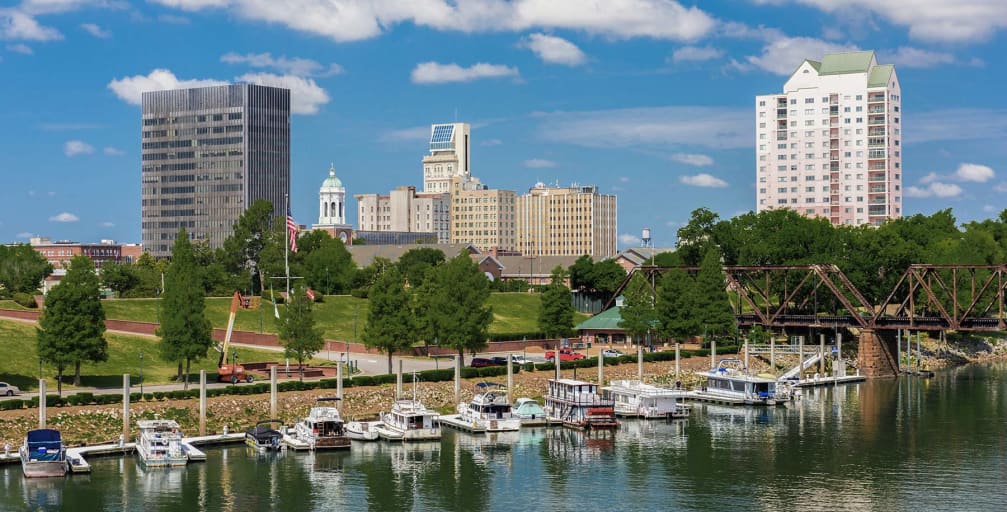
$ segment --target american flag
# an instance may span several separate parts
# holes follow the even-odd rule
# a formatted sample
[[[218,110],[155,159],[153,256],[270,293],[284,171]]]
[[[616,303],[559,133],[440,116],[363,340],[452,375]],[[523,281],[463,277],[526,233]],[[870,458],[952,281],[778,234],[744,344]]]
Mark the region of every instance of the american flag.
[[[308,288],[306,290],[306,295],[309,299],[310,301],[314,302],[315,298],[315,293],[312,289]]]
[[[288,214],[286,218],[286,222],[288,235],[289,238],[290,250],[295,253],[297,252],[297,246],[296,242],[298,230],[298,227],[290,213],[288,208]]]

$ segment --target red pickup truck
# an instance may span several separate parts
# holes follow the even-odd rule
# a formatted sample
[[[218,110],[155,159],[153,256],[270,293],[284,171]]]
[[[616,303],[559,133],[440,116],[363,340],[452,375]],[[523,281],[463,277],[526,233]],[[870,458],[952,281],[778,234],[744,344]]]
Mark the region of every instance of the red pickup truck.
[[[586,357],[585,355],[580,353],[574,352],[568,348],[561,348],[559,352],[560,352],[560,361],[571,361],[583,359]],[[554,361],[555,351],[547,351],[545,354],[546,361],[550,362]]]

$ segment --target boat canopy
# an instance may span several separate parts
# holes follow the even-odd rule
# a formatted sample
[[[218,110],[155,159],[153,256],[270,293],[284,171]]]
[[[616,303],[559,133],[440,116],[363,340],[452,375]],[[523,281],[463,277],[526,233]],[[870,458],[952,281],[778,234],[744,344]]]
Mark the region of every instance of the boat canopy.
[[[31,458],[35,460],[59,460],[61,456],[62,446],[61,436],[58,430],[50,429],[37,429],[28,432],[26,438],[26,442],[28,450],[31,454]]]

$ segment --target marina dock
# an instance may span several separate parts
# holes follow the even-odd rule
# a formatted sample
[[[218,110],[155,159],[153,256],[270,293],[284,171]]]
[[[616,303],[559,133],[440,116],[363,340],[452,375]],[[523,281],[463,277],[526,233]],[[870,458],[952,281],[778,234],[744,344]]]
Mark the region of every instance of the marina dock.
[[[486,433],[486,427],[481,427],[473,423],[467,422],[460,419],[460,415],[456,414],[450,415],[440,415],[437,421],[442,427],[446,426],[469,433]]]
[[[834,376],[826,376],[800,380],[798,381],[793,381],[793,386],[798,388],[803,387],[809,387],[844,384],[865,381],[867,377],[857,374],[856,375]]]

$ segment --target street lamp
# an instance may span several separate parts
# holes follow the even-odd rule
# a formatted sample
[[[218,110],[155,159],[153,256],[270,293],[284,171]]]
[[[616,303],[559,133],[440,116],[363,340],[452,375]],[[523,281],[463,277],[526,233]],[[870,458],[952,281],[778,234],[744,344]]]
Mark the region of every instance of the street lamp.
[[[139,355],[139,376],[140,390],[141,396],[143,393],[143,354],[141,349]]]

